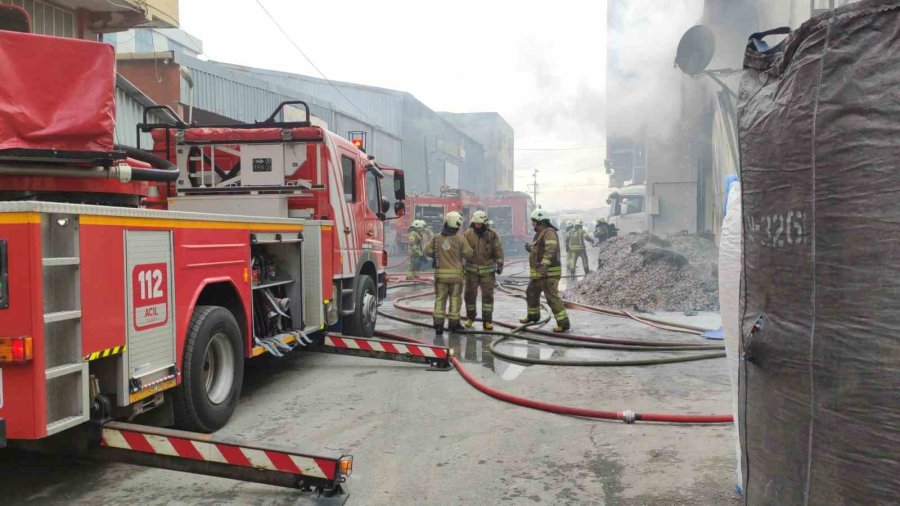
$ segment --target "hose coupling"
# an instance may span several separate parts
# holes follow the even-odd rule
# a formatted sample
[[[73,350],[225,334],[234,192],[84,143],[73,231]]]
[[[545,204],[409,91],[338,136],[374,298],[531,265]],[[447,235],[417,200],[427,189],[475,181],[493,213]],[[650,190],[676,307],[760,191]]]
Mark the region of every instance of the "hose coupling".
[[[626,410],[622,413],[623,417],[623,421],[627,424],[631,424],[635,423],[636,419],[636,413],[632,410]]]

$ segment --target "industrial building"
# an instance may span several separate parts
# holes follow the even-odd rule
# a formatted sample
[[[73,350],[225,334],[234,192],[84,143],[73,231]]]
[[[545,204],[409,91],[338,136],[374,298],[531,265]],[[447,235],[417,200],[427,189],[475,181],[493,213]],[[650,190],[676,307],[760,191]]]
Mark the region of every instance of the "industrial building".
[[[645,188],[644,208],[645,229],[658,234],[667,234],[685,231],[718,233],[722,220],[727,176],[738,174],[740,164],[738,155],[736,125],[737,94],[744,49],[751,33],[782,26],[797,27],[810,17],[853,2],[849,0],[704,0],[702,15],[692,23],[706,25],[715,36],[714,56],[707,69],[716,69],[714,80],[707,71],[688,77],[675,68],[668,74],[656,72],[665,77],[666,93],[675,95],[679,110],[675,119],[655,116],[656,111],[624,111],[607,117],[607,169],[611,188],[643,184]],[[607,31],[607,104],[621,103],[643,85],[647,75],[629,66],[634,57],[628,41],[641,26],[636,21],[647,20],[631,0],[610,0],[608,4]],[[665,51],[675,59],[678,41],[674,39],[670,48],[653,47],[652,51]]]
[[[202,42],[180,30],[164,29],[138,29],[106,36],[104,40],[117,47],[119,72],[158,103],[169,105],[184,117],[201,122],[229,119],[245,122],[258,121],[268,116],[278,103],[287,100],[302,100],[310,104],[311,112],[331,130],[343,135],[364,137],[367,151],[383,163],[403,168],[406,173],[408,191],[412,193],[438,194],[442,187],[460,188],[485,195],[512,188],[512,150],[514,134],[511,126],[496,113],[476,113],[457,123],[429,108],[410,93],[371,86],[326,80],[297,74],[201,60]]]
[[[514,130],[504,118],[495,112],[461,113],[441,112],[442,116],[461,129],[474,137],[484,148],[485,164],[488,170],[484,174],[486,187],[494,187],[498,191],[514,191]]]

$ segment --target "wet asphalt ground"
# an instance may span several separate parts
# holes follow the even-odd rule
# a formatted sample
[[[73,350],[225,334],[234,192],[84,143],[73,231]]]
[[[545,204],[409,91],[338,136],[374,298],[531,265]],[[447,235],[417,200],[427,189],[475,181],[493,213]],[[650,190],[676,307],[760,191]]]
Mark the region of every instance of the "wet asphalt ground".
[[[118,464],[66,459],[0,450],[1,504],[332,504],[621,504],[712,505],[740,503],[735,493],[734,436],[733,425],[683,426],[588,420],[541,412],[499,402],[473,389],[455,372],[429,372],[422,366],[342,356],[296,353],[280,359],[268,356],[248,361],[241,401],[233,418],[220,434],[249,441],[264,442],[324,455],[353,454],[356,460],[347,498],[325,501],[287,489]],[[516,395],[566,405],[598,409],[700,414],[727,413],[730,409],[730,387],[724,359],[647,367],[605,368],[522,366],[492,358],[485,337],[450,335],[435,344],[449,345],[472,374],[488,385]],[[570,310],[575,332],[583,334],[658,340],[701,340],[697,337],[660,330],[629,320]],[[634,353],[554,348],[514,341],[501,346],[514,356],[633,359]],[[511,322],[524,313],[524,301],[499,293],[494,318]],[[380,318],[378,328],[433,342],[433,332]],[[411,288],[392,291],[391,297],[422,290]],[[430,298],[412,304],[429,308]],[[400,314],[387,302],[383,310]]]

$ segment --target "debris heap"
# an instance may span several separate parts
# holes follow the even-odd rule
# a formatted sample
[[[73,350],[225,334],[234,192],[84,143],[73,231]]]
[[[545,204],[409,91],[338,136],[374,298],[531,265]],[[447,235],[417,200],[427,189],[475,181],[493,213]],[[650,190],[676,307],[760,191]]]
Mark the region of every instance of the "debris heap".
[[[713,237],[707,234],[691,235],[686,233],[673,235],[667,240],[651,234],[646,233],[610,238],[598,248],[588,251],[599,251],[600,268],[570,286],[566,293],[566,298],[585,304],[641,311],[691,311],[718,310],[717,251]],[[591,260],[592,268],[597,265],[597,254]]]

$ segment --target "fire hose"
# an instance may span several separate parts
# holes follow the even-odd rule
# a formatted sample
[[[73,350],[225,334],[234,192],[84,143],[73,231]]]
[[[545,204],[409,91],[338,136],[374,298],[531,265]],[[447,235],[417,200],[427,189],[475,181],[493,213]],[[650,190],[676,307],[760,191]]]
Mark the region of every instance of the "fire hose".
[[[629,423],[639,421],[690,424],[707,424],[730,423],[734,418],[730,415],[694,415],[682,414],[638,413],[631,410],[617,411],[598,410],[558,405],[511,395],[488,386],[478,380],[468,372],[458,359],[451,357],[451,362],[460,375],[473,387],[485,394],[502,401],[547,412],[598,419],[619,420]],[[424,344],[422,341],[382,331],[376,331],[378,336],[401,341]],[[515,338],[523,338],[518,332],[533,324],[517,326],[510,334],[490,331],[480,331],[468,332],[474,334],[508,334]],[[392,288],[417,285],[419,282],[395,284]],[[401,319],[417,325],[429,327],[429,325],[413,320]],[[430,292],[424,292],[403,298],[426,296]],[[381,315],[391,318],[400,319],[398,317],[379,311]],[[536,324],[543,324],[550,320],[548,315]],[[403,311],[404,307],[395,303],[395,307]],[[617,361],[617,365],[629,365],[625,362]],[[658,347],[648,347],[652,350],[661,351]],[[491,352],[496,354],[495,348],[491,345]],[[510,357],[520,362],[521,357]],[[505,358],[498,353],[498,357]]]

